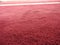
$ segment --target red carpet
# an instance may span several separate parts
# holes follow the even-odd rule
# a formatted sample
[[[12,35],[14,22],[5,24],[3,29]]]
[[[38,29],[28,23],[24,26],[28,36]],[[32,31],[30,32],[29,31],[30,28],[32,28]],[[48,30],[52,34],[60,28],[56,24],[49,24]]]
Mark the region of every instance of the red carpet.
[[[60,4],[54,4],[56,5],[51,4],[53,5],[42,5],[28,6],[5,6],[1,7],[0,5],[0,45],[60,45]]]

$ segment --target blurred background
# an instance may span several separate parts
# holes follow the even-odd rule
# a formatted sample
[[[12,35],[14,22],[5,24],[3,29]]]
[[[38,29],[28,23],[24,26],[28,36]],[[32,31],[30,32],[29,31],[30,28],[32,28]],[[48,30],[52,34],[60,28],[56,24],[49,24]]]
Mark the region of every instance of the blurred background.
[[[60,0],[0,0],[1,1],[6,2],[15,1],[26,2],[35,2],[46,1],[60,1]]]

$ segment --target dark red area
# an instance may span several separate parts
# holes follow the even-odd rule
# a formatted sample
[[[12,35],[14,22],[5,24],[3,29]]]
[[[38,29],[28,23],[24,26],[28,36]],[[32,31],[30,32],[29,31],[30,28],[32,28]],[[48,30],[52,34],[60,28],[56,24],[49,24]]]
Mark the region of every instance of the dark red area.
[[[56,5],[51,4],[53,5],[40,5],[26,6],[5,6],[1,7],[0,5],[0,45],[60,45],[60,4],[54,4]]]

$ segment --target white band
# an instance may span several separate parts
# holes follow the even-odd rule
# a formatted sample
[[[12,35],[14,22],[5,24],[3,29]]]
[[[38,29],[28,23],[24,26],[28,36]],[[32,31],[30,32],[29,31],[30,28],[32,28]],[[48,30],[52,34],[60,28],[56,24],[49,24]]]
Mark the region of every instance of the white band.
[[[60,2],[47,2],[43,3],[45,2],[42,2],[38,3],[22,3],[18,4],[20,3],[16,4],[0,4],[0,6],[14,6],[25,5],[34,5],[45,4],[60,4]]]

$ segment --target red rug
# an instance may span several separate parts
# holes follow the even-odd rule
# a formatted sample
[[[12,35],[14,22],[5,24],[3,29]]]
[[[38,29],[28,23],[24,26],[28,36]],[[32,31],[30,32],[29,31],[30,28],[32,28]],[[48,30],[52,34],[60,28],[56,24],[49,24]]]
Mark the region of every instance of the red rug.
[[[60,45],[60,4],[56,4],[52,5],[54,4],[50,5],[51,4],[47,5],[40,5],[26,6],[0,6],[0,45]]]

